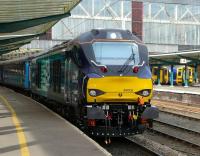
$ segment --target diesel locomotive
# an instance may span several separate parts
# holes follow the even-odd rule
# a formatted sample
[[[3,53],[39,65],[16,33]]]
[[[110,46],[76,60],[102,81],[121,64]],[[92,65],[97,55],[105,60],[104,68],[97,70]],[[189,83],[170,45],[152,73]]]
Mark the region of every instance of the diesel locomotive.
[[[102,137],[115,137],[124,136],[142,133],[147,126],[152,126],[152,120],[158,117],[158,108],[151,106],[152,90],[152,75],[149,67],[147,47],[135,36],[130,31],[114,29],[95,29],[81,35],[75,39],[65,42],[60,45],[56,46],[44,54],[15,61],[5,62],[0,62],[1,76],[0,83],[9,83],[12,85],[23,88],[31,92],[32,97],[37,97],[49,100],[56,101],[59,108],[64,115],[73,120],[78,122],[81,128],[90,135]],[[18,82],[14,80],[10,83],[9,79],[19,79],[22,85],[18,86]],[[19,68],[14,64],[20,64]]]

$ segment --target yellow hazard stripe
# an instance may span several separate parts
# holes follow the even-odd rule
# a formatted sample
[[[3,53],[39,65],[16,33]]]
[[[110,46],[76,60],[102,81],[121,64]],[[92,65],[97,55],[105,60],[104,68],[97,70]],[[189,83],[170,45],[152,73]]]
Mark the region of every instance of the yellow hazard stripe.
[[[12,115],[12,119],[13,123],[15,126],[17,133],[19,145],[20,146],[21,156],[30,156],[29,150],[27,144],[26,138],[24,133],[23,128],[22,128],[16,113],[15,111],[11,105],[7,100],[5,97],[1,96],[0,97],[1,98],[3,102],[7,107],[11,113]]]

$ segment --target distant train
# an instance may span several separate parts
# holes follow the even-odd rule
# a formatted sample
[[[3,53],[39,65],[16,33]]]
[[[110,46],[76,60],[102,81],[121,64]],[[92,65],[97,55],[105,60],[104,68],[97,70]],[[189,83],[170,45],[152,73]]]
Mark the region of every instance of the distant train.
[[[185,83],[185,66],[177,66],[173,68],[173,84],[182,85],[186,84]],[[161,67],[160,70],[160,83],[163,84],[170,84],[170,75],[171,71],[169,67]],[[194,81],[194,68],[190,67],[188,67],[187,76],[188,83],[193,83]],[[152,67],[152,78],[155,84],[159,83],[157,82],[158,78],[158,67]]]
[[[166,67],[161,67],[160,70],[160,83],[163,84],[169,84],[169,69]],[[158,72],[158,67],[153,67],[152,70],[152,78],[154,83],[156,84],[158,83],[157,79],[158,81],[158,74],[159,70]]]
[[[148,52],[146,46],[136,37],[130,31],[110,29],[96,29],[81,35],[75,39],[64,43],[51,49],[49,52],[35,56],[8,61],[0,62],[0,83],[10,85],[29,91],[33,98],[38,98],[56,101],[62,113],[69,118],[78,121],[84,130],[89,134],[94,136],[113,137],[126,136],[143,132],[147,125],[152,125],[152,119],[158,117],[158,108],[151,107],[152,89],[152,82],[148,59]]]

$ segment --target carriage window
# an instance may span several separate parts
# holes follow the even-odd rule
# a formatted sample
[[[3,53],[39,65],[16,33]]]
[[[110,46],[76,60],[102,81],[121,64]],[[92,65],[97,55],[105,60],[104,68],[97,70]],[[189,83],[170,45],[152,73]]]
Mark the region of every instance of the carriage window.
[[[132,60],[129,65],[138,65],[140,61],[139,55],[138,48],[137,44],[133,43],[125,42],[95,42],[93,45],[94,54],[95,54],[96,63],[106,65],[122,65],[128,60],[126,59],[130,59]]]
[[[182,74],[182,72],[180,68],[178,71],[178,76],[181,76]]]
[[[192,71],[193,70],[189,69],[189,76],[192,76]]]
[[[166,69],[164,69],[164,75],[167,75],[168,74],[168,70]]]
[[[153,75],[157,75],[158,73],[158,69],[157,68],[153,68]]]

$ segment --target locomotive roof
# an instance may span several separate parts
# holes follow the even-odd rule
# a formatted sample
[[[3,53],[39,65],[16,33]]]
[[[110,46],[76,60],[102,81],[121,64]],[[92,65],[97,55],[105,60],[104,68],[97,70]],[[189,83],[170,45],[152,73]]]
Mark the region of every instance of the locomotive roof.
[[[139,38],[132,34],[129,30],[115,29],[94,29],[88,32],[86,32],[82,34],[73,40],[73,41],[77,41],[81,43],[86,42],[90,42],[94,40],[106,39],[115,40],[133,40],[139,43],[143,43],[142,42]],[[113,37],[110,35],[115,35],[115,37]]]

